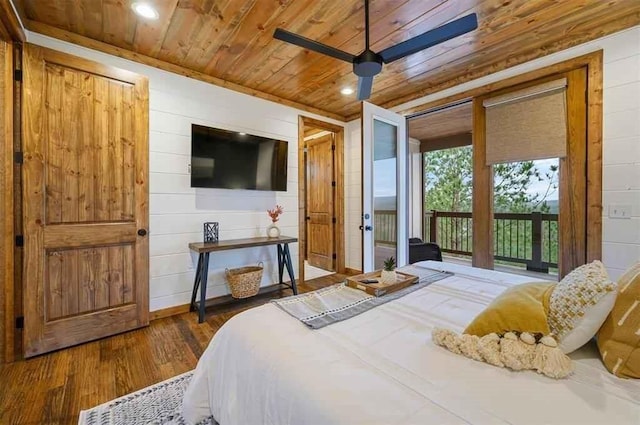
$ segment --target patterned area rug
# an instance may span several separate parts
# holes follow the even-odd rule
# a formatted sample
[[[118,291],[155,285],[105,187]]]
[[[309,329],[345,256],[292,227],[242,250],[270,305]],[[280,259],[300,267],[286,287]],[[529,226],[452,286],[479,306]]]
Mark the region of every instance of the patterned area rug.
[[[80,425],[187,425],[181,414],[183,395],[194,373],[191,371],[186,373],[108,402],[88,410],[81,411],[78,424]],[[217,425],[216,421],[211,417],[197,425]]]

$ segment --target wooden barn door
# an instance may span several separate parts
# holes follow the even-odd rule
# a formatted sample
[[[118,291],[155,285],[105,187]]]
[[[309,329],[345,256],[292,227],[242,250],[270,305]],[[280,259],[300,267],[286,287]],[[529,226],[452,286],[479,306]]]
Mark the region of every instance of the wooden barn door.
[[[148,84],[146,79],[135,74],[28,44],[24,51],[23,129],[24,285],[24,350],[27,357],[148,325]]]
[[[310,265],[330,271],[335,271],[334,258],[334,191],[335,185],[334,168],[334,134],[332,133],[306,142],[307,150],[307,203],[307,259]]]

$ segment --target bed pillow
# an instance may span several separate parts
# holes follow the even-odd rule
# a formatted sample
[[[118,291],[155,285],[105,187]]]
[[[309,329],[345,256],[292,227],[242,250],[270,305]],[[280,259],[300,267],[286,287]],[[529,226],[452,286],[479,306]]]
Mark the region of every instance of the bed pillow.
[[[549,306],[549,325],[553,334],[559,342],[559,346],[565,354],[571,353],[591,340],[596,334],[613,308],[617,296],[616,285],[610,280],[603,264],[597,260],[591,263],[578,267],[561,280],[552,291]]]
[[[598,332],[597,338],[598,346],[603,361],[607,369],[616,376],[627,378],[640,378],[640,262],[630,268],[618,281],[618,294],[613,309]]]
[[[551,282],[527,283],[511,287],[500,295],[468,325],[464,332],[466,334],[482,336],[494,333],[503,334],[510,331],[517,331],[535,333],[546,335],[550,333],[547,317],[549,299],[555,284]]]

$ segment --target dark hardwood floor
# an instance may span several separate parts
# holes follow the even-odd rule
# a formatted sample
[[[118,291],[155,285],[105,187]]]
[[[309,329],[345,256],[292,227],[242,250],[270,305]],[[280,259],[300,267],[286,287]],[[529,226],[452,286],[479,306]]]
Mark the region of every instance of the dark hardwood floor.
[[[290,295],[291,291],[287,289],[254,297],[239,304],[231,304],[208,309],[206,322],[198,325],[196,313],[187,313],[153,321],[149,327],[14,363],[0,366],[0,425],[35,424],[76,424],[79,412],[118,397],[191,370],[215,333],[224,323],[236,314],[267,302],[278,295]],[[344,280],[344,275],[332,275],[322,278],[311,280],[299,285],[300,292],[307,292]]]

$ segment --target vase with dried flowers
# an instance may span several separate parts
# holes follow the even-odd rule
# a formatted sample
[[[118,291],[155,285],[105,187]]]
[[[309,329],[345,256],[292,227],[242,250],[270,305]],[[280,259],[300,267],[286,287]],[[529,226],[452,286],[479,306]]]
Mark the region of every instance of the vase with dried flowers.
[[[267,236],[270,238],[276,238],[280,236],[280,229],[276,224],[279,219],[279,217],[283,212],[283,206],[277,205],[272,209],[267,211],[267,213],[272,220],[272,224],[267,227]]]

